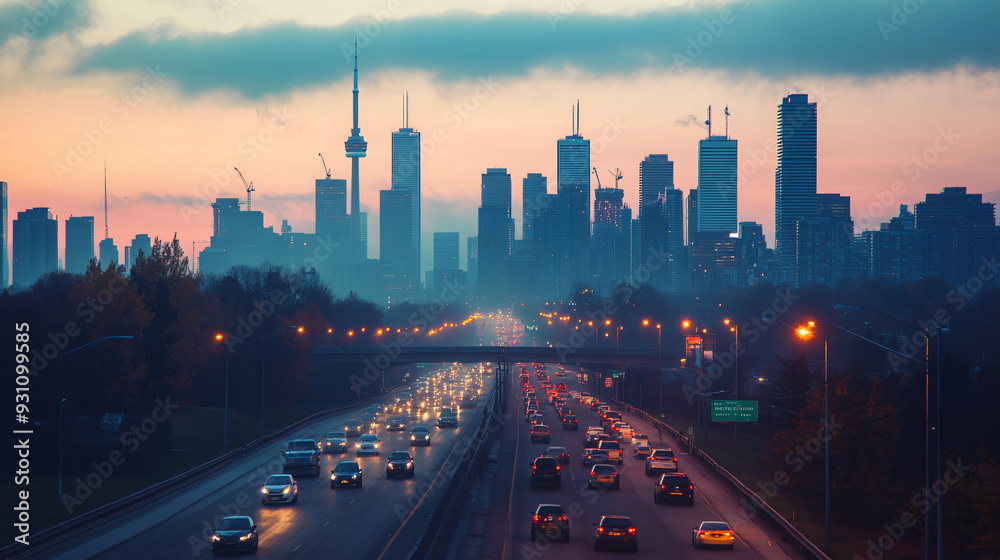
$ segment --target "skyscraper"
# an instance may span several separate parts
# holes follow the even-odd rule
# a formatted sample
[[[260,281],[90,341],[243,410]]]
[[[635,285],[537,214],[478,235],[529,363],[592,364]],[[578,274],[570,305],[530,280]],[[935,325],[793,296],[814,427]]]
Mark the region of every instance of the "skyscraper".
[[[410,220],[411,229],[410,240],[411,250],[407,262],[403,265],[408,276],[419,279],[421,244],[421,172],[420,133],[408,126],[408,95],[404,103],[404,125],[396,132],[392,133],[392,165],[391,186],[393,190],[406,189],[411,191],[411,212],[412,216]]]
[[[478,212],[478,293],[483,297],[494,300],[503,300],[507,294],[507,264],[512,252],[513,238],[513,221],[511,217],[511,179],[505,168],[490,168],[482,175],[481,194],[481,205]]]
[[[775,173],[775,248],[779,262],[779,282],[796,282],[796,240],[797,222],[803,218],[816,216],[817,212],[816,190],[817,186],[817,116],[816,103],[809,103],[807,94],[790,94],[784,98],[778,109],[777,167]]]
[[[380,262],[387,266],[393,277],[388,284],[396,291],[409,291],[420,284],[420,279],[412,265],[412,222],[413,190],[404,188],[380,190]]]
[[[989,238],[996,229],[994,204],[982,201],[982,194],[967,193],[965,187],[946,187],[939,193],[929,193],[925,195],[925,200],[916,204],[914,208],[916,230],[928,232],[927,273],[939,275],[949,282],[964,282],[969,278],[976,276],[981,265],[980,259],[994,260],[998,245]],[[987,286],[995,286],[995,276]]]
[[[796,256],[797,276],[794,284],[801,287],[811,284],[823,284],[834,286],[843,278],[857,275],[853,254],[854,242],[854,225],[850,215],[850,197],[844,196],[834,193],[817,194],[817,212],[815,216],[801,218],[797,223],[797,247]]]
[[[642,270],[642,276],[647,276],[651,285],[662,291],[675,293],[680,290],[684,248],[683,215],[683,193],[674,187],[674,164],[667,154],[650,154],[640,163],[639,170],[640,174],[639,243],[632,265],[633,271]],[[666,262],[658,262],[665,257]]]
[[[475,286],[477,284],[478,276],[478,256],[479,252],[478,245],[478,236],[467,237],[467,278],[471,286]]]
[[[428,286],[439,293],[447,285],[448,280],[453,284],[458,284],[458,277],[465,277],[459,267],[459,253],[460,241],[459,232],[433,232],[433,264],[432,285]]]
[[[65,240],[64,244],[65,250],[65,272],[75,274],[84,274],[91,260],[95,258],[94,246],[94,216],[71,217],[66,220],[64,228]]]
[[[0,225],[0,289],[6,288],[10,284],[9,273],[9,268],[10,264],[8,252],[9,237],[8,230],[8,184],[0,180],[0,219],[2,219],[2,225]]]
[[[58,264],[58,224],[47,207],[38,207],[19,212],[12,227],[13,256],[12,269],[14,287],[27,288],[43,274],[56,271]]]
[[[361,134],[359,123],[359,101],[357,55],[357,39],[355,42],[353,104],[353,126],[351,135],[345,143],[346,157],[351,158],[352,164],[351,189],[351,209],[349,221],[350,227],[351,261],[356,264],[361,262],[366,254],[366,247],[362,249],[363,238],[368,237],[362,231],[362,224],[360,204],[359,158],[366,157],[367,143]]]
[[[711,135],[711,107],[709,107],[709,130],[707,139],[699,140],[698,184],[699,198],[697,232],[714,232],[737,233],[737,140],[728,138],[728,106],[726,110],[726,135]]]
[[[141,253],[146,260],[150,257],[152,248],[152,243],[148,234],[137,234],[130,243],[130,247],[129,256],[127,261],[129,270],[134,266]]]
[[[528,173],[522,184],[522,238],[529,249],[536,249],[542,244],[542,230],[538,223],[545,204],[547,203],[547,178],[539,173]]]
[[[105,238],[99,242],[99,265],[105,269],[113,262],[116,266],[122,263],[121,262],[119,248],[114,242],[113,238]]]
[[[639,170],[640,188],[640,214],[643,205],[655,203],[666,189],[674,189],[674,164],[667,154],[649,154],[640,164]]]
[[[349,234],[347,206],[347,190],[346,179],[317,179],[315,183],[315,200],[316,224],[315,229],[318,239],[335,248],[335,252],[341,255],[340,261],[344,260],[342,256],[350,239]]]
[[[569,201],[569,243],[568,250],[570,262],[570,282],[585,281],[589,279],[589,264],[591,235],[590,188],[590,141],[579,135],[579,101],[573,117],[573,134],[557,141],[557,194],[565,193]]]
[[[617,250],[619,249],[618,238],[622,231],[622,215],[624,191],[616,188],[597,188],[595,192],[594,216],[591,264],[591,270],[593,277],[593,287],[604,293],[608,293],[620,278],[617,268],[619,261]]]

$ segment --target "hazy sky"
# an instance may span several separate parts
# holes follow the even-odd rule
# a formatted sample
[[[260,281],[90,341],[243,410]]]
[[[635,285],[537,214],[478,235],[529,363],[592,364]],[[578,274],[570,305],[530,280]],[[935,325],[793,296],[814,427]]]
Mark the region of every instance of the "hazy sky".
[[[555,192],[556,140],[571,132],[570,105],[581,100],[580,134],[592,140],[592,160],[605,187],[614,183],[609,169],[621,168],[626,202],[637,207],[639,162],[649,153],[667,153],[675,163],[675,186],[687,192],[697,184],[697,145],[708,105],[712,105],[716,131],[724,129],[723,108],[730,108],[729,134],[740,142],[739,219],[762,222],[769,246],[773,241],[776,112],[782,96],[799,91],[818,103],[819,191],[850,195],[857,230],[869,229],[945,186],[964,186],[991,202],[1000,202],[1000,43],[994,34],[1000,3],[968,0],[743,0],[736,2],[621,0],[609,3],[584,0],[490,2],[446,0],[361,2],[221,0],[31,1],[0,2],[0,120],[3,124],[0,179],[9,183],[10,220],[27,207],[46,206],[59,217],[61,259],[66,217],[95,215],[95,239],[103,238],[103,164],[108,164],[109,232],[121,248],[140,232],[169,239],[176,231],[186,251],[211,236],[211,203],[217,196],[246,197],[234,165],[254,184],[253,205],[277,231],[285,218],[296,231],[314,232],[314,180],[325,176],[317,154],[322,151],[336,178],[350,179],[343,147],[351,126],[351,76],[354,35],[359,36],[361,128],[370,148],[361,163],[361,204],[369,210],[369,256],[378,255],[378,191],[389,186],[391,132],[402,126],[402,93],[409,90],[411,126],[423,133],[423,269],[430,269],[432,231],[460,231],[464,266],[465,237],[475,234],[480,178],[487,167],[506,167],[511,174],[519,237],[521,181],[528,172],[544,173]]]

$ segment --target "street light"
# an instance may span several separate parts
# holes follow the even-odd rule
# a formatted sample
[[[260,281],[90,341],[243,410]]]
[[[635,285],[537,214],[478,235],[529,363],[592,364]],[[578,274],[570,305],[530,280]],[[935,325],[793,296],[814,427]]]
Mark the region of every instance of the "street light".
[[[730,326],[730,331],[734,333],[735,338],[734,357],[734,401],[739,400],[739,376],[738,359],[739,355],[738,328],[735,322],[731,322],[727,317],[723,322],[726,326]],[[734,435],[733,448],[734,452],[733,463],[735,468],[737,459],[738,443],[738,430],[739,422],[733,421],[734,431]]]
[[[58,504],[57,513],[57,519],[61,521],[62,513],[62,486],[63,478],[62,474],[63,460],[63,407],[67,400],[66,398],[62,397],[62,368],[58,369],[59,374],[57,382],[57,390],[59,401],[58,411],[59,421],[58,451],[57,482],[57,498]],[[136,337],[129,335],[116,335],[99,338],[64,353],[58,359],[64,359],[95,344],[109,340],[132,340]]]
[[[882,316],[915,333],[923,333],[925,340],[925,358],[924,362],[925,370],[925,487],[929,489],[931,485],[930,464],[930,421],[929,384],[930,372],[929,339],[932,330],[937,332],[937,377],[936,382],[937,402],[936,437],[937,447],[936,461],[938,478],[940,477],[941,467],[940,441],[941,437],[940,414],[940,337],[939,332],[949,330],[947,325],[940,327],[928,327],[924,330],[920,330],[885,313],[873,308],[836,304],[833,309],[849,309],[870,311]],[[937,503],[937,551],[939,560],[943,559],[942,515],[941,499]],[[930,518],[930,507],[926,507],[925,512],[925,560],[930,559],[930,540],[929,536]]]
[[[662,335],[662,325],[658,323],[654,326],[657,330],[658,340],[657,350],[658,349],[657,369],[658,393],[658,413],[661,419],[663,415],[662,406],[662,367],[661,363],[662,357],[661,347]],[[651,322],[647,319],[642,321],[643,326],[649,326]]]
[[[285,325],[277,330],[268,334],[258,337],[262,342],[261,378],[261,395],[260,418],[260,435],[264,436],[264,428],[265,384],[266,350],[267,339],[276,334],[283,332],[283,329],[296,329],[299,334],[305,333],[304,327],[296,325]],[[247,342],[251,342],[257,339],[253,339]]]
[[[229,378],[229,356],[230,352],[228,346],[226,346],[226,362],[225,379],[224,402],[224,422],[223,445],[223,453],[225,453],[227,446],[228,424],[228,400]],[[218,333],[214,336],[216,341],[225,342],[224,334]]]
[[[828,370],[828,337],[824,334],[824,386],[825,390],[824,405],[824,427],[826,431],[824,439],[824,453],[825,487],[824,491],[825,505],[825,552],[829,556],[831,545],[830,488],[830,479],[829,426],[829,393]],[[811,338],[814,334],[815,321],[810,321],[807,326],[800,327],[796,329],[797,334],[804,339]]]

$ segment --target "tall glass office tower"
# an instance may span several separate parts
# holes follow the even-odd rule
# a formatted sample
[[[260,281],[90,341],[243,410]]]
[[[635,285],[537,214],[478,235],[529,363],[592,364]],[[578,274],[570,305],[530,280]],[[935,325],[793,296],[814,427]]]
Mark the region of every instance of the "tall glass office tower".
[[[817,116],[816,103],[809,103],[807,94],[791,94],[784,98],[778,109],[777,167],[775,173],[775,250],[779,263],[779,282],[796,282],[796,234],[797,222],[803,218],[816,216],[817,212]]]

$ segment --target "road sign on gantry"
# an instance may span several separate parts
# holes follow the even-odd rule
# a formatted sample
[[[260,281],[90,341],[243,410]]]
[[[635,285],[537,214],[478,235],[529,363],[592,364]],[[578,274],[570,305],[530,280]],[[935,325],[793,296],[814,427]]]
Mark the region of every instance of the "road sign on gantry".
[[[721,422],[758,422],[758,401],[742,400],[713,400],[712,403],[711,415],[712,421]]]

